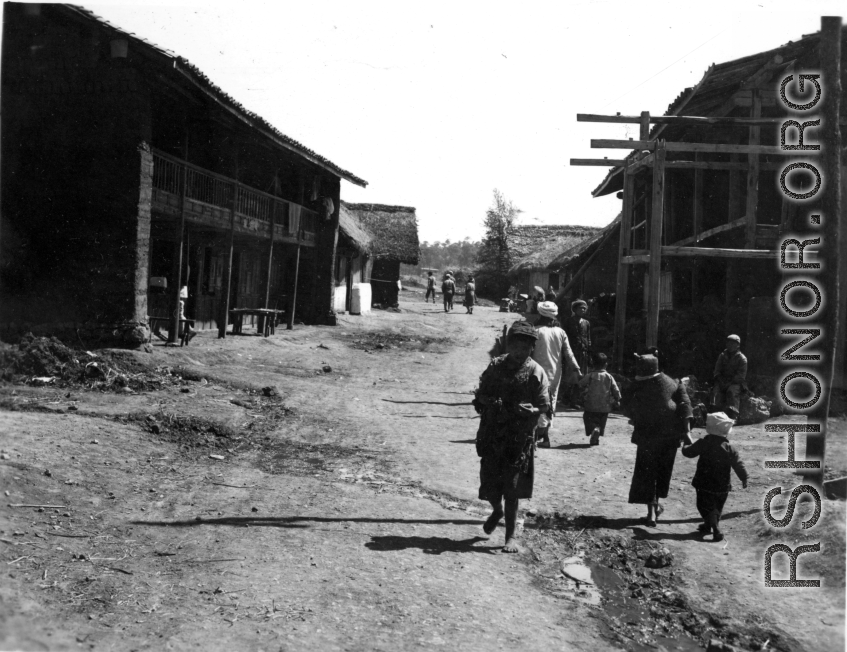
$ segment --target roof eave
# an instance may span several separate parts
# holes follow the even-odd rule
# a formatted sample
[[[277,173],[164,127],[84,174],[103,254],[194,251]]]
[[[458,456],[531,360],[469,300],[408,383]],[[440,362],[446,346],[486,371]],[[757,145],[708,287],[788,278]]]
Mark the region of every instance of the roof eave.
[[[178,57],[174,57],[173,62],[173,68],[198,89],[222,108],[253,129],[259,132],[279,146],[292,152],[308,160],[317,166],[341,178],[361,187],[367,187],[368,182],[334,165],[330,165],[316,157],[305,152],[280,138],[240,111],[224,102],[213,92],[195,79],[192,74],[179,66]]]

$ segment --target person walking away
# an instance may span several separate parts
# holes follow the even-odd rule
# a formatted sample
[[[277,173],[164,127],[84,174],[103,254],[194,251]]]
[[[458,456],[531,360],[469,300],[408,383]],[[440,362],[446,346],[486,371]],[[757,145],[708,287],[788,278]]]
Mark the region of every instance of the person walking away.
[[[554,302],[540,302],[538,306],[539,319],[536,325],[537,339],[532,357],[544,370],[549,380],[550,404],[548,412],[539,416],[536,438],[539,448],[550,448],[549,432],[554,415],[560,381],[565,372],[581,375],[577,362],[572,352],[567,336],[557,320],[558,308]]]
[[[531,499],[534,479],[534,432],[539,415],[549,409],[549,386],[546,373],[531,357],[538,336],[532,325],[524,321],[514,322],[508,332],[506,354],[493,359],[482,375],[472,403],[481,417],[476,439],[476,449],[480,459],[480,485],[478,497],[492,504],[493,511],[483,526],[484,533],[491,535],[504,515],[506,526],[504,552],[510,553],[519,552],[516,534],[516,525],[519,499]]]
[[[579,299],[571,303],[572,315],[564,322],[564,328],[580,370],[583,375],[587,372],[590,359],[591,345],[591,324],[585,317],[589,308],[586,301]],[[564,379],[567,388],[565,393],[571,408],[581,409],[578,384],[580,376],[572,375]]]
[[[684,386],[679,382],[658,371],[658,360],[652,355],[637,356],[635,381],[632,386],[631,399],[628,403],[631,421],[634,427],[631,442],[637,445],[636,459],[631,482],[628,502],[632,504],[647,504],[647,515],[643,520],[649,527],[654,527],[658,518],[664,510],[659,501],[668,495],[677,450],[684,435],[690,431],[693,414],[689,398]]]
[[[465,288],[464,302],[463,304],[466,308],[467,314],[472,314],[476,299],[474,277],[469,275]]]
[[[726,414],[733,419],[737,419],[740,412],[740,395],[747,390],[746,380],[747,370],[747,359],[740,351],[740,336],[731,333],[726,340],[726,348],[718,357],[713,375],[714,385],[710,401],[713,409],[723,407]]]
[[[453,298],[455,291],[455,282],[450,271],[448,271],[445,275],[442,285],[443,300],[445,313],[453,310]]]
[[[579,382],[579,386],[585,411],[583,417],[586,435],[590,437],[590,446],[599,445],[599,438],[604,435],[605,427],[610,410],[620,407],[621,394],[615,379],[606,370],[608,359],[604,353],[595,353],[592,357],[592,371],[585,375]]]
[[[425,302],[428,302],[431,295],[433,304],[435,304],[436,300],[436,280],[431,270],[428,273],[426,294],[425,297]]]
[[[745,490],[748,485],[748,474],[738,452],[730,445],[728,440],[734,421],[723,412],[707,414],[706,423],[707,437],[693,442],[688,432],[682,450],[683,456],[690,458],[699,457],[695,474],[692,483],[696,490],[696,506],[704,522],[697,529],[702,535],[713,533],[713,541],[722,541],[725,537],[718,526],[728,494],[732,490],[730,469],[734,470]]]

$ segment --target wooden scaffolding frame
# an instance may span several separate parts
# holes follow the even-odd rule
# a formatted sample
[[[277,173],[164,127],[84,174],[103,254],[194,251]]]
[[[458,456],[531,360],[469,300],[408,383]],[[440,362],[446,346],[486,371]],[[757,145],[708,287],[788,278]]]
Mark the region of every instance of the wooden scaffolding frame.
[[[751,92],[751,115],[747,117],[653,116],[646,111],[637,116],[577,114],[577,122],[627,123],[640,125],[640,140],[592,139],[591,148],[614,149],[631,148],[635,151],[625,159],[570,159],[570,165],[621,167],[623,175],[623,196],[616,287],[616,302],[614,336],[614,355],[617,370],[622,369],[629,272],[630,265],[643,264],[648,265],[646,347],[658,346],[660,302],[660,272],[663,257],[713,257],[743,259],[776,259],[776,250],[756,248],[757,230],[771,225],[759,225],[757,221],[759,171],[763,169],[778,169],[778,164],[759,161],[762,155],[797,156],[795,151],[760,144],[761,126],[780,124],[787,118],[761,117],[761,95],[754,88]],[[704,170],[746,171],[747,196],[744,216],[714,228],[703,230],[703,174]],[[666,173],[668,169],[695,169],[693,207],[693,235],[668,245],[662,245],[662,233],[665,216],[665,193]],[[749,131],[749,144],[677,142],[649,138],[650,124],[675,125],[745,126]],[[649,217],[649,241],[647,249],[634,249],[630,246],[634,229],[645,225],[633,226],[632,220],[635,204],[635,182],[638,174],[652,174],[652,208]],[[742,226],[745,230],[745,248],[734,249],[695,246],[705,238]],[[747,161],[703,161],[703,154],[746,155]],[[693,154],[693,160],[667,160],[668,152]],[[787,227],[788,216],[784,210],[779,231]],[[819,151],[803,151],[804,156],[817,156]]]

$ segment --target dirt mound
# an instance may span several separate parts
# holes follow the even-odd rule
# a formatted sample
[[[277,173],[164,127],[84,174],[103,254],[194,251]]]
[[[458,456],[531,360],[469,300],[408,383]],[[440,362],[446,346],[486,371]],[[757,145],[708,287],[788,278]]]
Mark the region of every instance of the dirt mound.
[[[54,377],[66,379],[81,377],[84,367],[80,360],[80,353],[68,347],[55,337],[35,337],[30,333],[23,337],[17,347],[5,347],[0,354],[0,361],[4,370],[4,378],[17,376]]]
[[[369,352],[396,349],[411,351],[425,351],[433,349],[448,342],[449,338],[437,337],[428,337],[417,335],[407,335],[391,332],[369,332],[362,338],[354,340],[350,343],[353,348]]]
[[[103,349],[96,352],[70,348],[55,337],[38,337],[27,333],[17,346],[3,345],[0,349],[0,378],[8,381],[39,386],[43,385],[82,388],[106,391],[154,391],[166,386],[181,385],[184,380],[201,381],[201,376],[185,368],[168,366],[152,368],[142,364],[127,351]]]

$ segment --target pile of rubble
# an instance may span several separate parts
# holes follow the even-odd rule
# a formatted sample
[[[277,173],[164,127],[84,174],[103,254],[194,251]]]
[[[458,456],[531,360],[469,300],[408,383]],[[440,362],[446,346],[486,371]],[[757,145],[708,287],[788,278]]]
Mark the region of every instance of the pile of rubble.
[[[0,379],[7,381],[35,386],[80,387],[104,391],[128,392],[157,390],[167,386],[180,384],[184,378],[199,380],[188,372],[175,367],[159,367],[151,370],[135,362],[130,355],[119,351],[101,351],[97,353],[86,350],[70,348],[55,337],[37,337],[27,333],[16,346],[4,345],[0,350]]]

